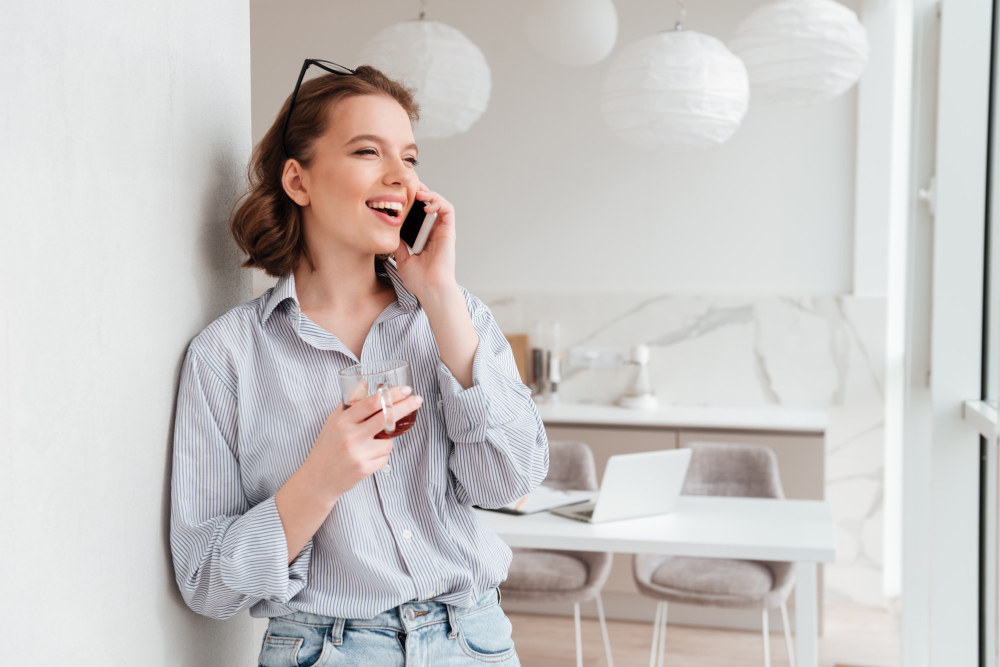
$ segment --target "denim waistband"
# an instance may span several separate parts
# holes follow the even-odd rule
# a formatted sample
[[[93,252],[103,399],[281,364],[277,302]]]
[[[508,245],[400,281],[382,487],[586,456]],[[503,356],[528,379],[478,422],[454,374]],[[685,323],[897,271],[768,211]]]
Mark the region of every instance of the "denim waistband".
[[[458,628],[456,619],[500,602],[500,595],[497,588],[491,588],[483,594],[473,607],[463,608],[433,601],[419,601],[407,602],[385,611],[370,619],[348,619],[338,618],[306,612],[296,612],[271,619],[272,622],[278,621],[313,626],[332,627],[333,644],[341,644],[344,628],[388,629],[400,632],[409,632],[431,624],[449,622],[450,636],[457,636]]]

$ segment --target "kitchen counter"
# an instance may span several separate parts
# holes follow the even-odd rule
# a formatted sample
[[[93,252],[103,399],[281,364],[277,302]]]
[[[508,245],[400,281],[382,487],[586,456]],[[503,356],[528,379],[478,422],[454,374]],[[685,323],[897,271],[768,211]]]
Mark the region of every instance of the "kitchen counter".
[[[548,425],[567,424],[597,426],[651,427],[685,429],[730,430],[825,434],[827,426],[827,412],[823,410],[807,410],[775,407],[753,408],[691,407],[665,406],[652,410],[634,410],[606,404],[562,403],[542,403],[537,406],[543,422]]]

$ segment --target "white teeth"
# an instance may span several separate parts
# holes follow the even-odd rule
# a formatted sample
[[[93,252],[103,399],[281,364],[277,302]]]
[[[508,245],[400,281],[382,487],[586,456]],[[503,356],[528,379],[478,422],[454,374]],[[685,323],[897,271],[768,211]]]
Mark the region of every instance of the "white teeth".
[[[403,205],[397,202],[369,202],[368,206],[372,208],[381,209],[386,208],[401,211],[403,207]]]

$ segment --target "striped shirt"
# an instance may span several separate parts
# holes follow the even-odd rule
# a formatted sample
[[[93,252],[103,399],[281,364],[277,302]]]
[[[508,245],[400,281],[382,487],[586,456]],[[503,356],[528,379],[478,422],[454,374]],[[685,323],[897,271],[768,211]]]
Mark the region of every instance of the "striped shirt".
[[[521,383],[510,348],[486,305],[462,289],[480,342],[473,361],[473,386],[464,390],[440,358],[430,324],[416,297],[405,288],[391,259],[384,264],[398,298],[378,316],[365,341],[360,362],[402,358],[410,362],[415,391],[425,398],[414,427],[396,439],[387,465],[341,496],[329,516],[291,564],[274,495],[306,459],[329,413],[341,402],[337,371],[360,361],[339,339],[310,320],[299,308],[293,275],[285,276],[270,291],[218,318],[192,341],[184,361],[178,393],[174,436],[171,519],[171,548],[177,583],[187,604],[198,613],[223,620],[249,608],[253,617],[271,617],[301,611],[342,618],[366,619],[411,600],[431,600],[467,608],[506,578],[512,551],[477,517],[471,506],[498,508],[524,495],[541,483],[548,470],[548,446],[544,429],[527,387]]]

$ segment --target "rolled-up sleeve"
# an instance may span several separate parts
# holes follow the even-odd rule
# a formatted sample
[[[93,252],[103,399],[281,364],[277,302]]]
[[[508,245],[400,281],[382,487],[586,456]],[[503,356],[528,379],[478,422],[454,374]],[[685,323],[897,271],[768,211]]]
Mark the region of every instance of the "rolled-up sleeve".
[[[456,496],[461,503],[488,508],[497,508],[525,495],[538,486],[547,474],[549,459],[545,430],[528,388],[521,382],[510,347],[487,306],[463,289],[479,341],[473,364],[473,386],[464,389],[443,362],[438,363],[438,379],[442,394],[445,426],[454,446],[449,460]]]
[[[286,539],[273,496],[250,506],[242,487],[236,450],[237,402],[235,387],[228,383],[200,357],[192,344],[183,364],[178,394],[174,436],[171,507],[171,547],[176,579],[184,600],[195,612],[218,619],[229,618],[263,599],[285,604],[305,586],[312,547],[311,540],[289,566]]]

